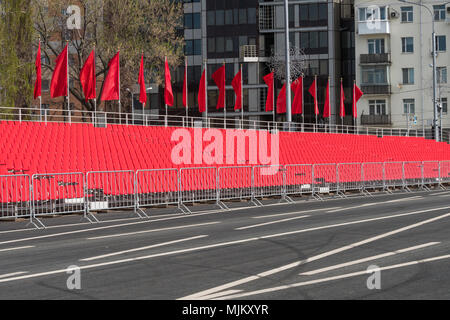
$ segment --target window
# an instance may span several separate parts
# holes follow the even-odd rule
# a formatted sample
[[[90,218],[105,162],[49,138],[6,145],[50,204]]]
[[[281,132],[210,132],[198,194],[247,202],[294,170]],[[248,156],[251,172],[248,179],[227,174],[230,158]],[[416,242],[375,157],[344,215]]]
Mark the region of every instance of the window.
[[[248,24],[256,24],[256,8],[248,8]]]
[[[386,100],[369,100],[369,114],[372,115],[386,115]]]
[[[216,52],[219,53],[223,53],[225,49],[224,37],[217,37],[216,40]]]
[[[328,11],[327,4],[322,3],[320,4],[319,5],[319,9],[318,7],[319,13],[319,20],[327,20],[328,18]]]
[[[362,68],[361,73],[362,71],[362,83],[366,85],[380,85],[387,84],[387,71],[386,67],[380,66],[377,66],[373,67],[366,67]]]
[[[385,43],[384,39],[369,39],[368,42],[368,53],[371,54],[380,54],[385,52]]]
[[[216,13],[216,18],[215,16],[216,20],[215,23],[217,26],[221,26],[224,25],[224,18],[225,20],[224,15],[224,11],[222,10],[217,10]]]
[[[310,21],[314,21],[318,20],[318,5],[316,4],[311,4],[308,6],[309,10],[309,19]]]
[[[403,80],[403,84],[405,85],[414,84],[414,69],[412,68],[403,68],[402,70]]]
[[[446,98],[442,98],[438,99],[440,100],[442,111],[443,113],[447,113],[448,111],[448,99]]]
[[[446,17],[445,5],[435,5],[433,6],[434,12],[434,17],[435,21],[443,21],[447,18]]]
[[[412,37],[402,37],[402,53],[413,53],[414,51],[414,38]]]
[[[47,92],[50,90],[50,81],[48,80],[42,79],[42,84],[41,82],[42,87],[42,91]]]
[[[208,52],[210,53],[214,53],[215,51],[215,38],[208,38],[207,42],[208,48]]]
[[[230,8],[230,10],[226,10],[225,13],[225,24],[228,25],[232,25],[233,23],[233,12]]]
[[[247,24],[247,9],[239,9],[239,24]]]
[[[184,27],[188,29],[192,29],[192,24],[193,26],[192,19],[192,14],[185,14],[184,17]]]
[[[376,20],[380,20],[385,21],[386,19],[386,7],[371,7],[369,8],[359,8],[359,21],[362,22]]]
[[[325,31],[321,31],[319,34],[319,44],[321,48],[327,48],[328,46],[328,33]]]
[[[310,32],[310,45],[309,47],[313,49],[318,48],[319,46],[318,32],[316,31],[312,31],[314,32]]]
[[[447,67],[437,67],[437,80],[438,84],[446,84],[447,82]]]
[[[207,14],[207,25],[210,26],[214,26],[215,24],[215,11],[208,11]]]
[[[436,36],[436,49],[438,52],[442,52],[446,51],[446,36],[444,35],[438,35],[440,36]]]
[[[193,16],[193,29],[201,29],[201,18],[200,13],[194,13]]]
[[[404,99],[403,102],[404,110],[404,114],[415,114],[415,100],[413,99]]]
[[[185,45],[185,55],[201,55],[201,40],[199,39],[197,40],[186,40]]]
[[[405,22],[403,23],[409,22],[413,22],[413,7],[411,6],[407,6],[409,7],[402,7],[401,10],[401,22]]]
[[[232,52],[233,50],[233,39],[230,37],[229,37],[225,39],[225,51],[228,52]]]

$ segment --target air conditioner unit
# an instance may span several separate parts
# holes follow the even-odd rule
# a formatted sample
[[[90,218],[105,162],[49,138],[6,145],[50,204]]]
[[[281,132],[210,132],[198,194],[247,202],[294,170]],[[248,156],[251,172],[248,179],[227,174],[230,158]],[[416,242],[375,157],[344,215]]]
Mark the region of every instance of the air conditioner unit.
[[[398,12],[394,11],[391,11],[390,14],[391,19],[395,19],[398,18],[399,15]]]

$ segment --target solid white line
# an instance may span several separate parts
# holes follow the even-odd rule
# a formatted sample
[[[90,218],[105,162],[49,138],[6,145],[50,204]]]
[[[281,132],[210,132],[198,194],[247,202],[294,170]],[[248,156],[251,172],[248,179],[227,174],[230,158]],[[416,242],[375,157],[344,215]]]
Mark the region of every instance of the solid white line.
[[[331,228],[344,225],[348,225],[387,219],[417,214],[430,211],[441,210],[442,208],[437,209],[431,209],[396,215],[383,217],[372,219],[368,219],[341,224],[337,224],[328,226],[306,229],[291,232],[281,233],[258,237],[248,238],[246,239],[220,243],[180,250],[166,252],[150,255],[124,259],[102,263],[83,266],[80,266],[80,269],[89,269],[113,265],[137,261],[149,259],[157,257],[167,256],[213,248],[228,246],[250,242],[258,240],[272,238],[286,235],[306,232],[315,230]],[[66,273],[67,269],[56,270],[51,271],[4,279],[0,279],[0,283],[33,278],[57,274],[62,273]],[[296,262],[289,265],[277,268],[273,270],[280,270],[277,272],[292,268],[300,264],[300,262]],[[259,275],[270,275],[272,270],[271,270],[262,273]],[[259,279],[259,276],[251,276],[247,278],[254,280]],[[227,284],[219,287],[229,288],[235,285]],[[209,289],[207,292],[214,293],[222,290],[217,290]],[[247,281],[239,280],[234,282],[236,283],[242,281],[242,283],[249,282]],[[442,216],[437,218],[444,218]]]
[[[304,215],[306,216],[302,216],[290,218],[279,220],[269,222],[253,225],[242,227],[236,228],[233,230],[244,230],[258,227],[280,223],[294,220],[299,219],[310,217],[309,215]]]
[[[262,294],[283,290],[304,286],[321,283],[342,279],[364,275],[368,274],[367,269],[362,271],[356,272],[335,276],[314,280],[302,282],[270,288],[237,294],[226,296],[219,297],[218,300],[233,299]],[[399,264],[381,267],[377,270],[382,271],[410,266],[424,263],[437,261],[446,259],[450,259],[450,255],[444,255],[426,259],[407,262]]]
[[[36,247],[34,246],[21,246],[23,247],[8,248],[4,249],[0,249],[0,252],[4,252],[9,251],[18,250],[32,248]]]
[[[334,207],[330,208],[324,208],[316,209],[301,211],[285,213],[275,214],[252,217],[250,218],[255,219],[261,219],[265,218],[278,217],[290,215],[299,214],[309,213],[313,212],[331,210],[335,209],[339,209],[342,207]]]
[[[359,264],[364,262],[371,261],[382,258],[412,251],[438,244],[441,242],[431,242],[428,243],[403,249],[372,256],[365,258],[344,263],[315,270],[301,273],[298,275],[308,276],[317,274],[349,266]]]
[[[208,235],[199,235],[201,236],[196,236],[177,240],[161,243],[132,249],[120,251],[93,257],[82,259],[79,260],[81,261],[90,261],[119,255],[129,253],[155,248],[159,247],[178,243],[208,237]]]
[[[16,272],[7,274],[0,275],[0,279],[7,278],[14,276],[15,276],[28,273],[28,271],[24,271],[20,272]]]
[[[307,259],[291,263],[287,265],[274,269],[268,270],[264,272],[238,280],[203,291],[194,294],[186,297],[180,298],[184,300],[197,299],[202,299],[202,296],[232,288],[242,284],[246,283],[274,274],[314,261],[339,253],[343,252],[362,245],[402,232],[418,227],[422,225],[436,221],[450,216],[450,212],[443,215],[417,223],[404,227],[373,237],[348,245],[317,255]],[[340,226],[384,219],[382,218],[377,218],[373,219],[369,219],[335,225],[332,226]],[[313,229],[323,229],[333,227],[331,226],[324,226],[326,227],[321,227],[301,230],[292,232],[286,234],[298,233]],[[416,214],[427,210],[423,210],[412,213],[395,215],[383,218],[386,219],[401,216]]]
[[[171,227],[147,230],[132,232],[125,233],[115,234],[110,235],[93,237],[87,238],[87,240],[94,240],[112,238],[126,236],[148,233],[163,231],[183,229],[193,227],[204,226],[216,224],[221,223],[218,221],[215,222],[202,223],[198,224],[186,225]]]

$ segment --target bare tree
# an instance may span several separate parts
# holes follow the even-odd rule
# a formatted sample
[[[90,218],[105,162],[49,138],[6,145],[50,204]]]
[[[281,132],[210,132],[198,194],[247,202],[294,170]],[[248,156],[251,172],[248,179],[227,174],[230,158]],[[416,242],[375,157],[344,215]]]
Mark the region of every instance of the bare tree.
[[[295,47],[290,47],[290,56],[291,64],[290,68],[291,82],[295,80],[299,77],[304,74],[307,68],[307,62],[306,57],[302,49]],[[272,55],[268,63],[269,69],[274,70],[275,78],[282,81],[286,79],[286,59],[284,53],[276,54],[272,53]]]

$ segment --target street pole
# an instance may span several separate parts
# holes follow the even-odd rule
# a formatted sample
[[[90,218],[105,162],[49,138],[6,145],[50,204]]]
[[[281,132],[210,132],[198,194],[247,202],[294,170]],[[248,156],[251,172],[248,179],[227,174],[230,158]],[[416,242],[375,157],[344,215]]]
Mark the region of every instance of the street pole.
[[[286,59],[286,113],[287,119],[286,119],[288,123],[292,122],[291,106],[291,102],[290,79],[290,54],[289,31],[289,13],[288,0],[284,0],[285,10],[285,35],[286,53],[285,51]]]

